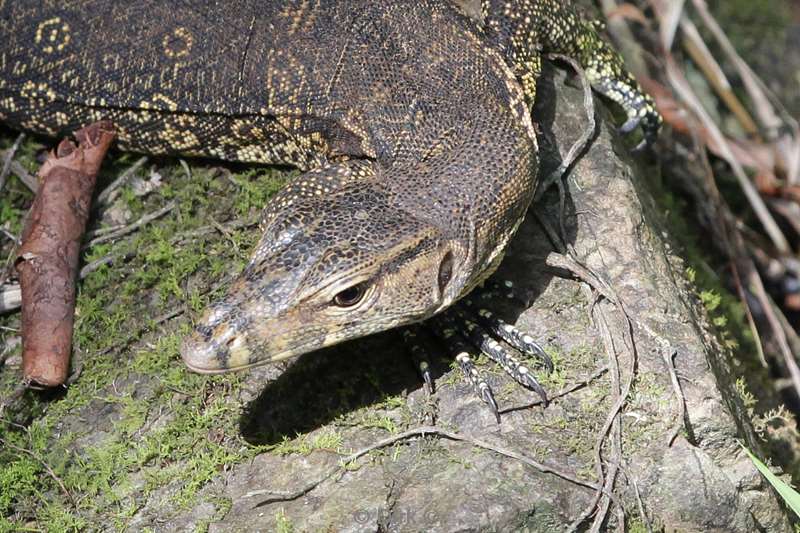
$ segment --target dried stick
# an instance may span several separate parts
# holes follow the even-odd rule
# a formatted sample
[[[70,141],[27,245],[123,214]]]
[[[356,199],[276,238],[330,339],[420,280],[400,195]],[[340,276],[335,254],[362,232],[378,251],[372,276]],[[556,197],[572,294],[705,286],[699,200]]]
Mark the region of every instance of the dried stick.
[[[587,386],[608,371],[608,366],[603,366],[587,377],[561,389],[557,392],[548,396],[551,403],[560,398],[568,395]],[[535,406],[542,405],[543,399],[535,399],[530,402],[520,405],[505,408],[499,411],[501,415],[516,411],[527,410]]]
[[[45,386],[55,386],[63,384],[67,377],[72,340],[75,299],[75,286],[81,238],[85,229],[97,174],[105,154],[115,136],[112,123],[98,122],[74,133],[80,146],[64,139],[45,162],[39,172],[41,183],[23,234],[22,243],[16,262],[22,293],[23,375],[25,382]]]
[[[9,168],[10,172],[17,176],[19,179],[31,192],[36,193],[38,189],[39,185],[36,179],[17,161],[11,160],[9,164]]]
[[[132,175],[148,161],[148,157],[141,157],[128,168],[116,179],[98,194],[96,201],[97,206],[109,203],[114,199],[114,193],[131,178]]]
[[[173,210],[177,205],[175,201],[171,201],[161,208],[151,213],[147,214],[130,224],[123,226],[101,236],[94,238],[87,244],[87,248],[106,242],[112,241],[135,231],[152,221],[161,217]]]
[[[0,190],[2,190],[5,184],[6,179],[11,171],[11,165],[15,154],[25,137],[25,133],[20,133],[11,148],[6,153],[4,157],[2,168],[0,168]]]

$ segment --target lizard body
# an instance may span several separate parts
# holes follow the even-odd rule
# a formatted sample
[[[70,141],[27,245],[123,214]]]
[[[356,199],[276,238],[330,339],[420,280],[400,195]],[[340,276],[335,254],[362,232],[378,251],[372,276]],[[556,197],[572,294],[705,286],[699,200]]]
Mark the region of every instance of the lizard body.
[[[640,121],[650,133],[659,127],[651,102],[625,70],[618,56],[568,7],[555,0],[483,0],[478,22],[444,1],[298,0],[278,3],[253,0],[168,2],[156,0],[119,3],[106,0],[33,2],[0,0],[0,120],[19,128],[54,135],[104,117],[118,126],[121,148],[145,152],[207,156],[234,161],[292,165],[306,171],[272,199],[263,212],[262,237],[250,261],[225,298],[209,309],[181,350],[187,365],[200,372],[220,372],[279,360],[345,340],[425,319],[455,303],[493,270],[532,199],[536,184],[537,144],[529,114],[544,49],[578,57],[595,88],[624,107],[633,126]]]

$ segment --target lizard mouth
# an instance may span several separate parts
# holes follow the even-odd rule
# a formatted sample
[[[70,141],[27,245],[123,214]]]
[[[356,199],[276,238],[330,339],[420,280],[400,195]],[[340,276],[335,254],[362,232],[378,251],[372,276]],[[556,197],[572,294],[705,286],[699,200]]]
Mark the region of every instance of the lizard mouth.
[[[211,335],[208,328],[198,326],[193,333],[185,338],[180,349],[180,355],[185,365],[193,372],[204,374],[219,374],[250,369],[290,358],[323,346],[317,337],[308,338],[304,343],[287,345],[284,338],[280,336],[273,338],[269,347],[255,340],[258,336],[254,336],[249,332],[238,330],[232,326],[218,326]]]
[[[244,365],[239,367],[229,368],[211,368],[199,366],[196,366],[185,358],[183,358],[185,365],[192,371],[196,373],[208,375],[217,375],[230,372],[242,371],[266,364],[268,362],[257,362]]]

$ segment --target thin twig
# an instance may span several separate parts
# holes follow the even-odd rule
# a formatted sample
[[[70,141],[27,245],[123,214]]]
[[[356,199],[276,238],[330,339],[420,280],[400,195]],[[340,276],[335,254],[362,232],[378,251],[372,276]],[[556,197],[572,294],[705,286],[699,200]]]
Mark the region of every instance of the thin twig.
[[[679,406],[679,411],[678,422],[670,434],[666,446],[671,447],[681,430],[685,426],[686,414],[686,401],[678,378],[674,361],[677,351],[673,349],[671,350],[662,350],[663,358],[667,366],[671,381]]]
[[[131,176],[148,161],[148,157],[141,157],[123,172],[97,196],[95,206],[96,208],[113,200],[112,195],[117,189],[126,183]]]
[[[106,242],[111,241],[135,231],[150,222],[172,211],[176,206],[176,202],[172,201],[156,211],[143,216],[140,219],[113,232],[93,239],[85,247],[91,247]]]
[[[20,237],[12,233],[5,228],[0,227],[0,233],[2,233],[7,239],[11,240],[14,245],[18,245],[22,242],[21,241]]]
[[[635,479],[631,477],[627,478],[630,480],[633,487],[639,513],[642,520],[648,533],[653,533],[653,529],[648,516],[645,511],[644,506],[639,489],[638,485]]]
[[[221,233],[224,238],[230,242],[237,256],[238,255],[242,255],[239,243],[236,242],[230,229],[216,221],[213,217],[209,217],[211,224],[215,229]]]
[[[38,190],[39,184],[38,180],[27,171],[19,162],[12,160],[9,165],[10,172],[17,176],[20,180],[31,192],[36,193]]]
[[[135,253],[129,252],[119,256],[116,254],[110,254],[85,265],[79,272],[79,279],[85,279],[90,274],[97,270],[104,265],[111,264],[119,260],[126,261],[134,257]]]
[[[202,226],[198,228],[175,235],[170,242],[173,244],[177,244],[187,240],[193,239],[197,237],[222,231],[220,227],[225,228],[228,231],[256,226],[259,222],[259,218],[238,218],[223,224],[219,224],[219,227],[211,225],[207,226]]]
[[[549,401],[552,402],[557,399],[568,395],[587,386],[608,371],[608,366],[604,366],[594,372],[589,376],[561,389],[557,392],[549,396]],[[498,411],[501,415],[506,413],[528,409],[543,404],[543,399],[536,399],[528,403],[522,405],[509,407]]]
[[[11,164],[16,153],[25,137],[25,133],[20,133],[17,137],[11,148],[6,151],[4,158],[2,169],[0,169],[0,192],[4,186],[11,169]]]
[[[603,490],[600,486],[592,482],[578,478],[575,474],[550,466],[544,465],[517,452],[476,438],[446,430],[436,426],[421,426],[384,439],[357,451],[341,459],[338,464],[315,480],[294,491],[286,493],[276,493],[265,489],[248,492],[244,497],[246,498],[268,494],[272,496],[258,503],[257,506],[262,506],[270,503],[290,501],[299,498],[313,490],[322,483],[336,474],[345,470],[347,465],[370,452],[416,436],[434,435],[451,440],[465,442],[476,447],[492,451],[500,455],[514,459],[544,473],[551,474],[577,485],[594,490]]]

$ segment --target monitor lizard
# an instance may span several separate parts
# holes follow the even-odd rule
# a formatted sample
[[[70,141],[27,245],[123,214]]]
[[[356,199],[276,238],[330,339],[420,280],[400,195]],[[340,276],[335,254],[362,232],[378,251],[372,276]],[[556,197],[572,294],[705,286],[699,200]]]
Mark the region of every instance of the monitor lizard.
[[[537,182],[537,142],[530,115],[544,51],[563,53],[579,60],[596,91],[622,106],[628,117],[624,132],[641,125],[648,140],[659,130],[660,118],[612,48],[567,3],[556,0],[481,0],[479,17],[469,17],[446,0],[293,0],[279,3],[260,0],[141,0],[132,2],[0,0],[0,120],[14,127],[48,135],[70,131],[100,118],[114,121],[122,150],[200,156],[251,163],[291,165],[305,171],[270,200],[263,213],[262,236],[247,266],[222,300],[209,307],[180,351],[190,369],[208,373],[236,370],[285,359],[345,340],[423,321],[449,308],[492,273],[531,202]],[[496,407],[463,348],[458,359],[486,402]],[[531,339],[504,325],[493,332],[520,349],[533,346]],[[538,384],[522,364],[499,360],[517,380],[535,389]],[[449,340],[476,341],[474,327],[448,330]],[[484,335],[482,349],[491,351],[498,343]]]

